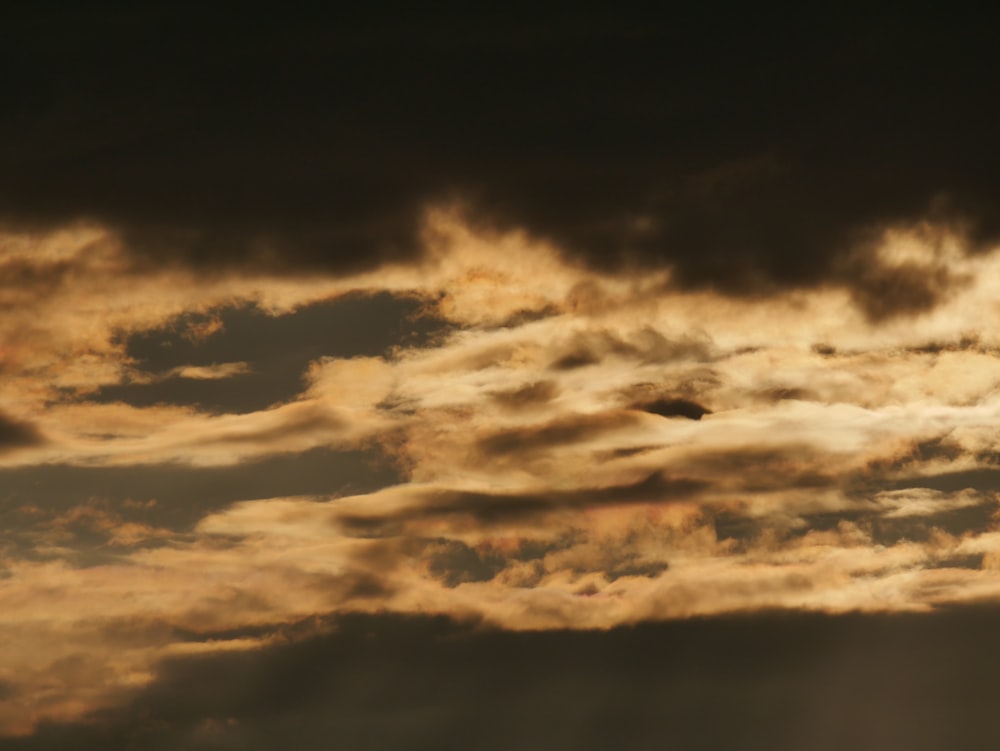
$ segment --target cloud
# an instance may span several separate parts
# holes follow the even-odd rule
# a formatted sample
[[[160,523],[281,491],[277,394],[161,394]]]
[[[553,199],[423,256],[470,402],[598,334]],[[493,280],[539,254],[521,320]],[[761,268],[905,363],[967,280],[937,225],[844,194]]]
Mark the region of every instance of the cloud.
[[[622,337],[608,331],[594,330],[578,331],[560,346],[561,354],[552,362],[551,367],[556,370],[569,370],[599,363],[605,357],[613,356],[634,359],[644,363],[662,363],[677,360],[703,360],[708,358],[710,349],[709,343],[697,337],[691,336],[672,341],[651,327],[647,326]]]
[[[492,458],[502,458],[510,455],[531,454],[535,456],[550,449],[586,441],[610,433],[633,427],[637,421],[634,416],[626,412],[611,412],[589,415],[572,415],[540,425],[498,432],[485,437],[478,442],[477,447],[485,456]]]
[[[712,414],[710,410],[692,401],[681,399],[662,399],[646,404],[638,405],[638,409],[665,417],[681,417],[693,420],[699,420],[707,414]]]
[[[382,355],[405,343],[414,347],[427,340],[443,323],[428,316],[416,317],[422,306],[420,300],[383,294],[353,294],[303,306],[281,316],[270,315],[258,306],[227,308],[205,315],[187,315],[169,322],[165,326],[131,333],[125,340],[125,355],[133,364],[128,382],[104,386],[89,398],[98,402],[122,401],[139,407],[158,403],[189,404],[216,411],[249,412],[291,400],[304,390],[308,363],[321,357],[348,357]],[[209,322],[218,326],[209,333],[192,339],[189,330]],[[223,370],[221,364],[229,360],[243,364],[244,368]]]
[[[559,392],[558,386],[552,381],[538,381],[514,388],[492,393],[493,399],[505,408],[514,410],[529,409],[536,405],[548,402],[555,398]]]
[[[706,483],[682,478],[673,478],[655,473],[627,484],[604,487],[517,493],[499,493],[468,491],[434,490],[414,494],[414,504],[386,514],[366,514],[360,510],[338,514],[340,522],[348,532],[356,528],[370,532],[371,526],[413,519],[468,515],[482,525],[502,524],[506,521],[567,509],[581,509],[622,504],[656,503],[688,498],[702,490]]]
[[[40,431],[34,426],[29,423],[10,417],[0,413],[0,452],[23,448],[27,448],[43,444],[45,440]]]
[[[981,167],[981,144],[992,136],[980,107],[997,83],[982,30],[957,22],[943,33],[936,18],[911,13],[905,19],[831,18],[821,31],[797,14],[754,15],[755,36],[738,20],[721,24],[701,9],[636,20],[618,10],[584,14],[570,25],[559,15],[538,12],[505,20],[450,13],[440,20],[408,15],[392,25],[365,12],[346,19],[323,12],[267,18],[204,12],[195,25],[185,9],[160,3],[128,14],[105,9],[45,16],[26,8],[9,19],[8,67],[25,73],[8,87],[8,117],[0,134],[8,165],[0,190],[3,221],[20,226],[61,226],[83,217],[114,228],[142,264],[195,266],[213,274],[226,268],[347,273],[421,256],[421,221],[427,205],[458,201],[478,226],[523,230],[598,268],[671,267],[676,287],[755,295],[771,290],[834,284],[857,290],[860,304],[874,320],[925,311],[951,283],[947,276],[870,275],[860,267],[843,268],[843,258],[886,228],[930,222],[961,232],[975,249],[995,243],[1000,235],[992,210],[998,190],[991,172]],[[885,286],[905,291],[879,298]]]
[[[830,275],[784,276],[750,258],[736,277],[698,281],[695,268],[639,248],[634,265],[545,241],[518,218],[477,214],[493,199],[482,183],[480,196],[423,216],[424,255],[362,271],[303,251],[269,259],[263,244],[246,257],[235,244],[196,258],[129,246],[147,218],[0,237],[0,306],[0,402],[8,418],[45,439],[27,451],[6,451],[0,468],[5,536],[0,561],[0,679],[14,687],[0,705],[0,726],[27,732],[40,721],[85,717],[98,707],[126,707],[165,656],[245,652],[296,639],[295,623],[323,624],[327,613],[442,613],[509,630],[615,629],[625,624],[781,608],[825,612],[930,610],[1000,597],[996,573],[997,340],[990,323],[1000,285],[999,256],[970,253],[955,230],[878,231],[845,258],[817,256]],[[686,188],[709,201],[756,181],[785,179],[783,154],[700,176]],[[239,713],[195,716],[167,744],[241,742]],[[864,296],[894,298],[882,313],[857,307]],[[633,232],[673,232],[640,215]],[[277,215],[266,212],[240,238],[245,241]]]
[[[118,709],[97,713],[82,724],[46,724],[31,738],[5,739],[5,749],[116,747],[130,742],[181,749],[233,745],[246,749],[270,748],[278,738],[304,749],[325,748],[334,736],[342,748],[399,747],[420,743],[451,750],[487,737],[493,747],[599,749],[611,741],[635,747],[668,741],[687,747],[737,747],[749,736],[777,749],[904,746],[920,751],[954,743],[972,747],[998,742],[990,711],[996,660],[983,646],[997,629],[997,614],[989,608],[967,608],[925,617],[894,615],[803,616],[778,613],[646,624],[603,631],[505,633],[443,618],[384,615],[338,617],[287,642],[261,649],[170,659],[159,664],[156,680]]]

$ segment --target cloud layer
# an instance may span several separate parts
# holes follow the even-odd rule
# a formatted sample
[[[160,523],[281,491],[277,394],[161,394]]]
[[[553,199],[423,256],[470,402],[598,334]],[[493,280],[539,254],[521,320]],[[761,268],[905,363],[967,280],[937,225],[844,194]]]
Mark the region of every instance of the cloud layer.
[[[693,638],[693,623],[744,634],[751,654],[765,625],[822,648],[834,623],[864,632],[858,654],[909,677],[912,651],[881,653],[881,623],[905,640],[922,631],[977,632],[1000,593],[997,325],[1000,274],[997,167],[991,161],[998,83],[989,26],[969,17],[769,14],[718,17],[697,9],[642,19],[620,12],[443,13],[241,14],[158,3],[7,11],[0,30],[5,109],[0,138],[0,736],[32,749],[91,737],[91,745],[241,746],[305,721],[305,733],[329,730],[310,708],[345,696],[345,685],[312,671],[365,639],[394,644],[407,680],[381,705],[411,738],[438,739],[470,665],[491,675],[490,649],[532,655],[472,704],[506,701],[511,720],[541,726],[532,696],[512,700],[512,674],[534,686],[550,652],[554,672],[534,696],[563,723],[590,730],[570,745],[618,737],[644,742],[654,697],[688,709],[714,699],[752,724],[760,708],[744,696],[772,685],[748,677],[746,658],[727,650],[720,671],[736,693],[714,698],[677,652],[662,665],[682,667],[674,684],[648,676],[649,704],[634,704],[641,727],[615,726],[631,715],[589,675],[611,669],[596,657],[576,684],[569,654],[604,649],[635,663],[630,639]],[[776,738],[774,747],[859,744],[859,733],[812,732],[832,725],[823,690],[840,699],[866,666],[811,662],[778,648],[773,696],[785,700],[798,680],[814,681],[807,725]],[[350,684],[376,686],[337,716],[370,716],[387,664],[360,647]],[[436,703],[399,719],[422,672],[417,644],[444,660]],[[894,726],[905,748],[948,745],[942,735]],[[935,652],[936,676],[978,675],[967,653],[954,666]],[[706,742],[726,745],[723,730],[697,711]],[[968,708],[949,710],[947,728],[980,716]],[[570,711],[554,699],[573,686],[582,692]],[[858,728],[876,727],[857,702]],[[915,699],[902,688],[894,712]],[[372,740],[352,724],[351,743]]]
[[[928,309],[957,283],[944,272],[930,278],[918,268],[873,266],[869,252],[884,229],[931,222],[962,234],[972,247],[986,248],[998,239],[996,170],[983,146],[995,131],[997,76],[986,26],[973,20],[923,15],[769,13],[756,8],[749,18],[694,9],[638,19],[622,12],[481,14],[455,10],[432,18],[405,11],[390,18],[365,12],[239,16],[154,2],[136,10],[112,7],[59,14],[21,8],[6,25],[5,68],[19,73],[7,85],[0,218],[18,227],[54,226],[87,218],[115,228],[142,263],[346,272],[421,255],[421,218],[429,205],[458,201],[483,226],[524,231],[598,267],[669,266],[678,285],[748,294],[771,288],[845,284],[874,318]]]
[[[74,271],[58,283],[73,312],[54,302],[43,281],[8,288],[23,301],[6,326],[3,465],[5,542],[0,597],[4,611],[2,723],[6,733],[30,733],[40,722],[73,721],[124,703],[177,654],[272,649],[291,622],[346,613],[446,614],[512,630],[602,628],[656,620],[771,610],[921,612],[997,598],[997,470],[995,338],[983,321],[1000,284],[1000,263],[993,254],[967,254],[957,240],[936,245],[923,233],[887,233],[877,251],[889,263],[936,264],[967,280],[964,290],[914,318],[874,321],[849,290],[787,291],[752,299],[668,288],[670,272],[596,273],[522,233],[484,234],[443,209],[425,217],[425,260],[345,277],[141,270],[114,235],[95,227],[10,237],[6,261],[41,270],[58,259]]]

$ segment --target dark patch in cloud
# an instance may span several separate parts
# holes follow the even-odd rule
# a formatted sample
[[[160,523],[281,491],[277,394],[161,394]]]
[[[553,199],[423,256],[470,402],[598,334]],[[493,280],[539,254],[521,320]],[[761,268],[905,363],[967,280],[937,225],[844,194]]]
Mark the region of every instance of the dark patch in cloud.
[[[594,456],[603,461],[626,458],[636,456],[653,451],[661,447],[655,445],[647,446],[638,446],[618,448],[608,451],[596,451]]]
[[[396,590],[378,577],[366,572],[352,572],[352,573],[338,577],[338,582],[342,587],[342,595],[346,600],[369,599],[384,599],[394,594]]]
[[[15,449],[26,448],[43,444],[45,440],[42,434],[34,425],[8,416],[0,412],[0,453]]]
[[[748,446],[734,449],[702,451],[677,461],[674,470],[685,474],[710,478],[719,485],[745,492],[764,492],[780,489],[835,487],[841,480],[828,472],[826,458],[810,446],[790,444],[785,446],[771,447]]]
[[[495,392],[490,395],[500,406],[511,410],[518,410],[535,407],[553,400],[559,393],[559,386],[554,381],[538,381],[520,387],[504,391]]]
[[[0,311],[15,310],[27,300],[35,300],[49,298],[57,294],[76,269],[74,261],[68,260],[50,260],[15,258],[0,258],[0,289],[10,292],[14,292],[15,296],[13,300],[9,298],[0,303]],[[4,365],[0,362],[0,373]]]
[[[339,452],[318,448],[297,454],[278,456],[227,467],[194,467],[172,464],[160,464],[112,467],[86,467],[59,464],[0,469],[0,525],[11,535],[94,499],[106,499],[115,513],[124,519],[180,531],[189,530],[201,517],[239,500],[298,495],[330,495],[368,492],[401,482],[403,477],[378,453],[359,451]],[[40,514],[26,513],[32,507],[39,509]]]
[[[932,538],[935,532],[939,530],[955,536],[967,534],[980,534],[992,528],[994,519],[998,511],[996,502],[991,501],[981,504],[939,511],[931,514],[893,518],[874,518],[871,522],[871,533],[873,542],[882,545],[893,545],[903,541],[923,542]]]
[[[214,444],[238,445],[243,444],[271,444],[280,450],[282,448],[281,439],[288,438],[317,431],[346,427],[345,423],[336,415],[318,405],[314,405],[309,408],[297,411],[281,424],[273,427],[248,431],[244,429],[234,429],[221,432],[211,438],[203,439],[203,445],[208,446]]]
[[[723,384],[722,376],[717,370],[704,366],[696,366],[682,371],[670,380],[662,383],[645,382],[635,383],[622,391],[623,404],[641,405],[664,400],[681,399],[697,403],[704,401]]]
[[[37,561],[59,560],[78,568],[127,563],[128,554],[138,549],[164,544],[151,530],[128,529],[125,538],[116,538],[116,529],[126,524],[124,517],[117,512],[109,500],[91,498],[60,513],[35,506],[0,512],[0,516],[7,524],[5,538],[0,550],[16,558]]]
[[[882,227],[929,219],[962,230],[978,248],[999,238],[997,165],[983,150],[997,130],[993,92],[1000,88],[989,25],[978,18],[910,10],[906,15],[752,9],[723,17],[701,6],[638,16],[621,8],[496,14],[473,8],[428,14],[401,10],[390,19],[375,11],[241,14],[155,2],[127,10],[112,4],[87,10],[23,7],[4,15],[3,62],[6,116],[0,131],[0,220],[17,225],[52,225],[87,217],[119,228],[138,257],[151,263],[188,263],[211,270],[229,265],[346,271],[417,254],[421,210],[429,201],[460,199],[475,222],[502,228],[523,228],[598,267],[669,265],[677,286],[755,295],[779,287],[840,283],[854,288],[861,307],[875,319],[925,310],[941,292],[936,277],[872,274],[860,264],[843,266],[844,251],[866,245]]]
[[[622,337],[607,331],[585,331],[576,333],[561,347],[562,353],[549,366],[555,370],[570,370],[595,364],[610,356],[632,359],[644,364],[663,363],[687,359],[700,361],[708,358],[710,353],[709,343],[701,338],[688,337],[672,340],[649,326],[634,332],[630,336]]]
[[[879,322],[901,315],[914,315],[930,311],[949,295],[967,284],[971,279],[957,276],[944,267],[928,267],[911,263],[897,266],[886,266],[866,260],[859,264],[859,270],[852,274],[851,290],[856,303],[871,322]]]
[[[668,569],[670,565],[665,561],[646,561],[628,560],[617,563],[604,572],[606,578],[611,582],[623,577],[638,577],[655,578]]]
[[[807,401],[816,399],[816,394],[806,389],[791,387],[784,387],[776,386],[757,393],[768,402],[776,402],[788,400],[794,400]]]
[[[551,368],[555,370],[571,370],[596,364],[600,362],[599,358],[591,352],[573,352],[560,357],[551,364]]]
[[[758,538],[765,525],[759,517],[753,517],[733,511],[722,510],[713,512],[709,511],[709,516],[714,527],[717,541],[733,540],[740,545],[744,545]]]
[[[449,587],[455,587],[462,583],[489,581],[507,566],[507,561],[493,550],[470,547],[460,541],[443,539],[432,543],[428,560],[428,572]]]
[[[950,462],[966,454],[967,450],[949,434],[945,434],[913,442],[902,450],[889,456],[878,457],[867,464],[865,475],[883,476],[887,474],[897,474],[901,471],[917,469],[922,465],[939,460]],[[914,482],[904,480],[896,487],[911,487],[918,484],[914,477]]]
[[[563,532],[559,537],[553,540],[529,539],[521,539],[517,546],[510,554],[511,559],[521,561],[537,561],[543,559],[548,553],[570,547],[577,541],[577,534],[573,532]]]
[[[902,748],[925,751],[947,748],[990,748],[1000,743],[994,708],[1000,696],[995,681],[1000,662],[995,650],[985,649],[1000,627],[996,608],[960,608],[933,614],[824,616],[778,613],[642,624],[603,631],[501,632],[439,618],[386,615],[341,616],[328,624],[333,632],[309,636],[315,624],[307,624],[302,639],[260,650],[174,659],[160,664],[155,682],[139,691],[124,707],[96,713],[84,723],[43,725],[32,737],[2,739],[0,748],[16,751],[126,747],[188,749],[212,747],[326,749],[334,737],[340,749],[382,748],[493,749],[584,749],[677,747],[695,749],[766,748],[780,751]]]
[[[984,559],[984,554],[967,554],[963,555],[940,557],[934,558],[926,564],[926,568],[953,568],[975,570],[981,570]]]
[[[920,354],[937,354],[945,352],[972,351],[982,353],[997,354],[997,348],[986,345],[980,342],[977,334],[966,334],[953,341],[931,341],[919,346],[909,348],[908,351]]]
[[[420,498],[420,503],[389,515],[381,516],[358,514],[345,514],[338,517],[338,522],[347,534],[365,537],[388,536],[388,530],[403,530],[402,524],[408,521],[450,516],[469,516],[482,525],[492,525],[569,509],[580,509],[638,503],[663,503],[694,496],[706,488],[708,483],[681,477],[675,478],[656,472],[633,483],[597,488],[561,491],[556,490],[517,494],[464,491],[439,491],[424,493]]]
[[[514,455],[536,454],[545,450],[578,443],[635,425],[637,421],[636,416],[623,412],[607,412],[589,415],[573,415],[535,426],[499,431],[479,440],[476,445],[478,450],[489,458],[502,458]]]
[[[669,418],[680,417],[692,420],[699,420],[704,416],[713,412],[695,402],[684,399],[661,399],[656,401],[640,405],[635,407],[647,412]]]
[[[845,523],[857,526],[876,545],[890,546],[907,542],[924,543],[933,540],[940,531],[956,537],[985,533],[993,528],[998,509],[996,502],[989,500],[975,505],[947,508],[947,499],[942,499],[943,508],[938,511],[909,516],[889,516],[884,508],[855,508],[842,510],[806,513],[795,516],[784,514],[769,516],[750,515],[738,509],[706,510],[706,517],[713,523],[718,541],[733,540],[739,550],[746,551],[766,531],[778,541],[800,538],[810,533],[836,531]],[[953,564],[938,563],[934,558],[927,566],[940,567]],[[968,567],[979,568],[978,564]]]
[[[894,481],[890,485],[891,489],[924,488],[946,492],[954,492],[967,489],[982,491],[1000,491],[1000,468],[987,467],[983,468],[907,477]]]
[[[247,362],[251,371],[226,378],[206,380],[170,377],[150,383],[128,383],[104,387],[88,398],[98,402],[122,401],[137,406],[148,406],[159,403],[190,405],[221,412],[251,412],[294,398],[305,386],[304,375],[309,362],[324,357],[382,356],[399,346],[420,346],[445,328],[443,321],[423,315],[423,303],[417,299],[380,293],[372,295],[354,294],[306,306],[283,316],[272,316],[255,306],[222,309],[210,315],[184,315],[160,329],[136,333],[126,338],[126,355],[134,360],[143,376],[156,377],[182,366],[207,366],[230,362]],[[192,331],[211,323],[217,331],[204,336],[192,336]]]

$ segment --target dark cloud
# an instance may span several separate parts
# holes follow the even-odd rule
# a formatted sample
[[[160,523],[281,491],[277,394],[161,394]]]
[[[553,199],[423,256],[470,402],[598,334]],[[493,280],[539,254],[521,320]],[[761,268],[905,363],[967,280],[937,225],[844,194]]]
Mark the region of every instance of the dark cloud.
[[[491,13],[471,6],[430,16],[414,11],[241,13],[156,2],[130,8],[116,4],[23,6],[5,13],[2,42],[6,117],[0,130],[0,220],[17,225],[51,225],[87,217],[117,226],[142,260],[196,264],[208,269],[234,264],[347,270],[417,253],[419,213],[428,202],[458,199],[474,222],[501,228],[522,227],[597,266],[671,265],[678,285],[753,294],[788,285],[847,284],[872,319],[926,310],[954,281],[917,270],[888,271],[847,262],[848,251],[869,245],[882,227],[928,219],[960,229],[979,247],[1000,238],[998,167],[988,148],[999,125],[994,93],[1000,86],[989,25],[979,18],[911,9],[908,13],[748,9],[742,14],[695,7],[639,15],[623,9]]]
[[[607,412],[605,413],[573,415],[561,418],[536,426],[499,431],[479,440],[476,445],[478,450],[488,457],[494,459],[513,456],[536,456],[545,450],[578,443],[608,433],[618,431],[637,424],[636,416],[623,412]]]
[[[34,425],[5,415],[0,411],[0,453],[13,449],[24,448],[43,444],[45,440],[42,434]]]
[[[507,561],[501,556],[490,550],[473,548],[459,541],[443,539],[432,545],[428,559],[428,569],[431,575],[440,580],[448,587],[454,587],[462,583],[488,581],[492,579],[507,566]]]
[[[338,519],[347,534],[365,537],[377,537],[400,533],[406,521],[448,516],[469,516],[481,525],[500,524],[509,521],[570,509],[579,509],[637,503],[663,503],[694,496],[706,488],[707,483],[682,477],[669,477],[657,471],[635,482],[607,487],[515,493],[496,493],[465,491],[435,491],[422,494],[418,505],[384,516],[357,514],[343,514]]]
[[[949,295],[958,291],[970,281],[968,277],[957,276],[944,267],[936,268],[911,263],[897,266],[887,266],[867,260],[860,263],[857,271],[852,273],[852,292],[856,303],[871,321],[877,322],[902,314],[916,314],[929,311]]]
[[[695,402],[683,399],[662,399],[653,402],[637,405],[637,408],[647,412],[665,417],[681,417],[693,420],[700,420],[703,416],[712,412],[708,409]]]
[[[891,483],[890,488],[895,489],[916,488],[926,488],[946,492],[954,492],[969,489],[980,491],[1000,491],[1000,468],[994,467],[985,467],[976,469],[963,470],[905,477]]]
[[[755,393],[768,402],[777,402],[787,400],[812,401],[818,400],[818,395],[810,390],[794,387],[775,386]]]
[[[935,532],[942,531],[952,535],[979,534],[989,531],[992,527],[998,511],[998,504],[992,500],[978,504],[959,508],[947,509],[924,515],[895,518],[875,518],[870,522],[872,539],[878,545],[893,545],[903,541],[924,542],[932,538]]]
[[[255,306],[222,309],[210,315],[184,315],[163,328],[131,334],[125,341],[125,354],[134,361],[142,378],[158,378],[181,366],[208,366],[229,362],[247,362],[250,371],[219,379],[203,380],[168,376],[150,383],[128,383],[104,387],[88,398],[100,402],[121,401],[141,407],[158,403],[187,404],[224,412],[251,412],[295,397],[305,386],[304,375],[309,362],[324,357],[380,356],[390,353],[395,346],[419,346],[444,329],[443,322],[422,314],[422,301],[381,293],[372,295],[354,294],[303,307],[284,316],[271,316]],[[217,332],[201,336],[192,333],[211,323]]]
[[[891,476],[918,470],[922,465],[939,460],[952,461],[966,454],[967,450],[949,434],[944,434],[935,437],[911,442],[901,450],[885,456],[880,456],[867,463],[865,474],[878,477]],[[904,481],[900,487],[913,486]]]
[[[769,515],[752,514],[747,507],[704,508],[704,515],[713,524],[718,540],[733,540],[744,551],[765,534],[769,540],[785,541],[812,533],[838,530],[845,523],[853,525],[870,538],[875,545],[890,546],[908,542],[923,543],[934,540],[941,532],[957,537],[983,534],[993,529],[997,518],[998,506],[995,500],[984,497],[977,502],[958,507],[949,507],[949,497],[943,497],[939,502],[941,507],[906,516],[892,515],[892,510],[876,503],[834,511],[798,513],[787,510],[781,513]],[[969,564],[977,560],[981,562],[982,556],[949,559],[960,563],[948,564],[933,558],[925,565],[932,567],[955,565],[978,568]],[[861,496],[867,501],[872,490]]]
[[[782,489],[836,487],[841,479],[829,471],[830,457],[810,446],[790,444],[770,447],[748,446],[731,449],[700,451],[677,461],[672,470],[690,475],[710,478],[720,486],[730,487],[742,492],[765,492]]]
[[[608,356],[614,356],[632,359],[645,364],[662,363],[685,359],[698,360],[708,359],[710,349],[708,341],[694,337],[684,337],[672,341],[651,327],[638,330],[625,337],[606,331],[585,331],[576,333],[560,347],[561,351],[551,365],[554,370],[569,370],[599,363]]]
[[[981,570],[985,556],[984,554],[966,554],[964,555],[945,556],[934,559],[926,564],[926,568],[954,568],[976,570]]]
[[[514,389],[492,393],[491,397],[499,404],[508,409],[517,410],[530,408],[551,401],[559,394],[559,387],[554,381],[537,381]]]
[[[993,711],[999,696],[995,680],[1000,660],[989,647],[1000,624],[996,609],[970,608],[925,615],[813,615],[769,614],[644,624],[601,631],[502,632],[439,618],[384,615],[339,617],[330,633],[310,636],[311,623],[292,642],[260,650],[175,659],[160,664],[155,682],[139,691],[124,708],[96,713],[83,724],[45,724],[32,737],[0,739],[0,748],[21,751],[97,748],[328,748],[334,738],[338,748],[539,749],[678,748],[695,749],[769,748],[778,750],[889,749],[988,748],[1000,742]]]

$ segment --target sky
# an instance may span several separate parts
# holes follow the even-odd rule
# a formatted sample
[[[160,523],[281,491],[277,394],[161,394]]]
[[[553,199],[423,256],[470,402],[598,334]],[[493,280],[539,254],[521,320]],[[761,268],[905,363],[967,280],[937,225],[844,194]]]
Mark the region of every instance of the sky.
[[[693,8],[658,15],[626,9],[450,8],[263,10],[153,2],[35,3],[0,12],[0,723],[0,749],[484,748],[897,749],[985,748],[998,740],[995,635],[1000,624],[1000,236],[995,43],[989,19],[957,9],[856,14],[811,4],[789,13]]]

